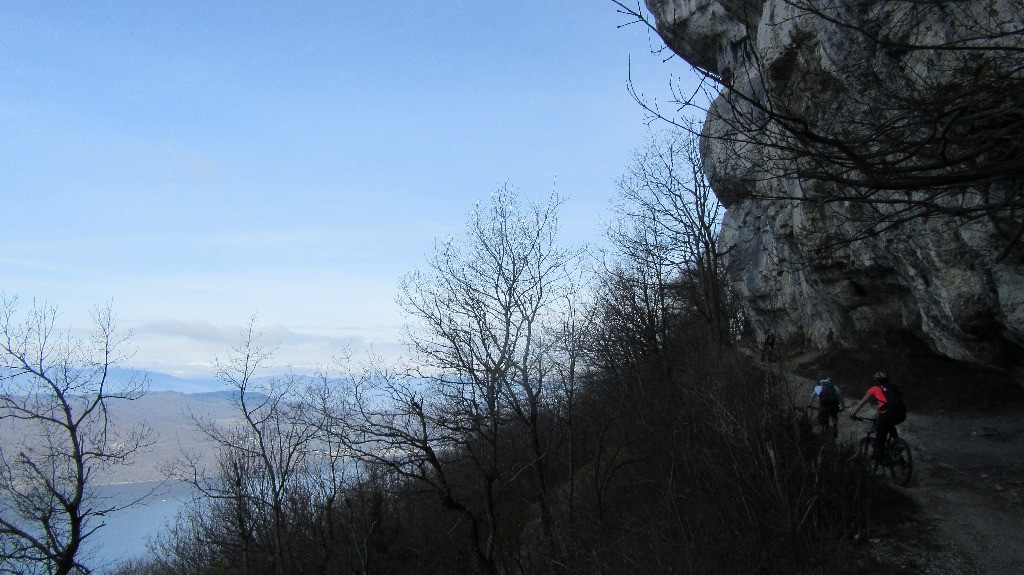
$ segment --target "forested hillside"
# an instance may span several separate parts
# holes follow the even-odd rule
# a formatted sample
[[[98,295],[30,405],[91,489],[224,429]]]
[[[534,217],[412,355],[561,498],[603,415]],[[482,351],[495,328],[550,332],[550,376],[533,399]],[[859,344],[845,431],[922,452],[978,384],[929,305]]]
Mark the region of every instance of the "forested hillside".
[[[263,400],[240,403],[239,418],[231,425],[210,424],[206,431],[220,446],[217,475],[197,478],[197,486],[207,494],[160,542],[153,560],[125,567],[123,573],[503,573],[842,572],[854,543],[873,529],[871,507],[876,488],[859,463],[829,452],[793,406],[793,390],[772,362],[767,370],[740,350],[752,342],[719,267],[713,241],[720,210],[701,178],[692,141],[672,136],[638,153],[636,169],[621,181],[620,222],[610,233],[621,250],[591,276],[584,273],[583,252],[564,247],[556,241],[558,197],[541,204],[525,204],[512,189],[502,188],[469,215],[466,236],[439,245],[426,267],[405,277],[402,301],[412,319],[408,337],[417,362],[403,367],[362,365],[259,383],[250,377],[269,356],[254,331],[219,372],[241,398],[256,391]],[[685,178],[650,186],[666,173],[668,159],[688,167]],[[651,208],[672,204],[676,220]]]

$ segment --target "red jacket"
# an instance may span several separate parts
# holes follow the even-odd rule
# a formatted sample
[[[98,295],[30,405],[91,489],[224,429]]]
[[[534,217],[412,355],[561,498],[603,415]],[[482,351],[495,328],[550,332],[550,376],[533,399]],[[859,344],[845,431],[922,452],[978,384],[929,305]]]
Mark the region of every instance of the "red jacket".
[[[881,386],[876,385],[869,388],[868,393],[877,401],[878,407],[878,412],[887,412],[886,406],[887,400]]]

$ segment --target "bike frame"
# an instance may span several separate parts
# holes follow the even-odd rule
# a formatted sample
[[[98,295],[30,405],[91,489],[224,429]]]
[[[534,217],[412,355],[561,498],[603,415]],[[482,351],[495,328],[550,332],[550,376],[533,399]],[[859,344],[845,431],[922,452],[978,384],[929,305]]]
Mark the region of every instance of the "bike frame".
[[[880,465],[889,469],[889,474],[893,481],[902,486],[908,485],[912,476],[912,457],[909,443],[899,437],[898,429],[894,426],[883,447],[884,451]],[[855,421],[871,422],[872,425],[860,441],[854,457],[865,453],[876,438],[876,418],[868,418],[852,416]]]

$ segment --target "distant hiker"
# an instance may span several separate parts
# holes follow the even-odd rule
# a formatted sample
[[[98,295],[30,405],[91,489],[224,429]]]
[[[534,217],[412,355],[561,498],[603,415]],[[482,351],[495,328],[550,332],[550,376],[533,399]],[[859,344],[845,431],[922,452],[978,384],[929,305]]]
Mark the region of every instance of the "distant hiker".
[[[852,420],[861,408],[872,398],[877,402],[878,415],[875,421],[875,432],[873,448],[873,454],[876,470],[883,460],[884,449],[888,436],[895,431],[897,425],[906,420],[906,408],[900,391],[896,385],[890,383],[886,373],[879,371],[873,375],[874,385],[868,389],[864,396],[851,412],[850,416]]]
[[[763,345],[761,357],[761,361],[764,362],[766,358],[770,354],[774,347],[776,342],[775,334],[769,329],[766,333],[765,339]]]
[[[838,415],[845,407],[845,399],[836,385],[832,382],[831,378],[823,375],[807,400],[805,407],[810,407],[814,398],[818,397],[818,412],[816,422],[823,430],[830,427],[833,437],[838,437]]]

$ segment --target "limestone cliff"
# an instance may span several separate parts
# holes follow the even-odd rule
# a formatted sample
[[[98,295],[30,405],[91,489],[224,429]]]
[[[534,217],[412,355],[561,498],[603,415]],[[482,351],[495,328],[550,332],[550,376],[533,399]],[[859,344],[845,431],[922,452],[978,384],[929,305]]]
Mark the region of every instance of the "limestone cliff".
[[[994,65],[1012,80],[1024,76],[1024,4],[1018,0],[975,0],[948,4],[963,12],[951,13],[940,3],[930,3],[927,11],[914,2],[839,2],[827,0],[646,0],[660,34],[673,51],[724,86],[708,110],[702,134],[702,155],[711,185],[728,209],[720,241],[727,254],[730,273],[758,330],[773,329],[782,340],[838,349],[887,344],[895,334],[910,336],[944,357],[998,368],[1021,380],[1024,351],[1024,268],[1018,248],[1008,257],[1006,228],[1020,227],[1020,211],[991,218],[914,217],[892,230],[872,234],[855,242],[837,241],[864,233],[857,225],[864,206],[854,202],[815,202],[835,195],[844,183],[804,175],[814,170],[785,169],[786,162],[806,161],[806,157],[787,155],[786,145],[768,135],[770,120],[756,102],[774,102],[815,127],[826,124],[856,139],[860,121],[897,125],[895,114],[866,95],[888,91],[892,96],[960,90],[969,82],[983,82]],[[992,178],[965,188],[960,204],[980,205],[993,189],[1021,197],[1021,180]],[[967,55],[942,48],[953,45],[971,47],[986,40],[996,49]],[[1019,159],[1024,139],[1018,130],[1007,139]],[[980,24],[969,30],[964,21],[984,24],[985,40],[972,39]],[[930,46],[934,49],[909,49],[904,46]]]

